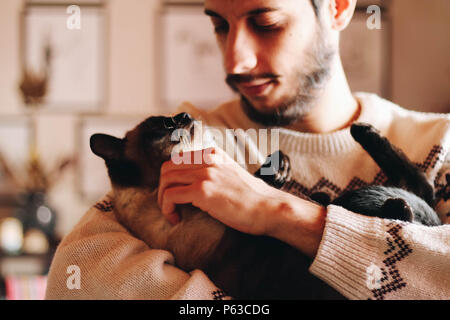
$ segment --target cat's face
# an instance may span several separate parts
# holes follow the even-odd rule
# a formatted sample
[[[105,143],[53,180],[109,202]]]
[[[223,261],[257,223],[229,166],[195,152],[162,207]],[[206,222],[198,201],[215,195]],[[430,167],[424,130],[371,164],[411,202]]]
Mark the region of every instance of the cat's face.
[[[175,147],[180,151],[182,150],[193,149],[193,144],[196,139],[194,130],[196,122],[188,113],[181,113],[173,117],[150,117],[141,123],[135,128],[127,133],[125,137],[121,139],[112,136],[101,134],[96,134],[91,137],[90,142],[91,149],[95,154],[104,159],[113,185],[123,187],[141,187],[156,188],[158,184],[161,165],[166,161],[170,159],[171,154]]]

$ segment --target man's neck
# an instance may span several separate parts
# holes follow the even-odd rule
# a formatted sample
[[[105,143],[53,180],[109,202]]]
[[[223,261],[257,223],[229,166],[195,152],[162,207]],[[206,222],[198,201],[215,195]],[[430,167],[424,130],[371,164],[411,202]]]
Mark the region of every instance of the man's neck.
[[[311,133],[330,133],[347,127],[358,118],[360,111],[360,107],[357,101],[353,96],[349,87],[339,56],[337,56],[331,74],[331,78],[320,96],[313,102],[314,106],[311,110],[302,120],[285,128],[297,131]]]

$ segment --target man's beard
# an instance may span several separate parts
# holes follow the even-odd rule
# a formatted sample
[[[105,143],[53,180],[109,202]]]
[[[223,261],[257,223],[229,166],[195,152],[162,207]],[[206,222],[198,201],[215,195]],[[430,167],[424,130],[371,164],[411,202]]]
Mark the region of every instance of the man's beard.
[[[248,99],[241,95],[241,103],[243,110],[250,119],[265,126],[272,127],[281,127],[290,125],[303,119],[313,108],[313,102],[317,99],[330,76],[333,60],[337,50],[327,39],[323,34],[320,30],[315,38],[314,43],[306,53],[309,61],[309,72],[305,74],[301,71],[297,71],[296,79],[298,80],[296,94],[282,102],[273,112],[262,112],[258,110],[252,105]],[[252,78],[244,75],[228,75],[227,82],[233,90],[237,90],[233,83],[240,80],[242,76],[242,81],[249,80]],[[275,79],[280,76],[268,74],[261,76]]]

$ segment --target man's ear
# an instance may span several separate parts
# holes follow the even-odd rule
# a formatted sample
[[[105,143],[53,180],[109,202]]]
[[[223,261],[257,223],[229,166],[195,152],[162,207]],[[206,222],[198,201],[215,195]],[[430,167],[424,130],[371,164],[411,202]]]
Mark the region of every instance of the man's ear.
[[[101,134],[94,134],[90,139],[90,147],[93,153],[105,160],[120,160],[122,157],[124,146],[123,140],[109,135]]]
[[[329,0],[329,13],[331,16],[331,26],[333,30],[338,31],[343,31],[347,27],[351,20],[355,11],[356,5],[357,0]]]

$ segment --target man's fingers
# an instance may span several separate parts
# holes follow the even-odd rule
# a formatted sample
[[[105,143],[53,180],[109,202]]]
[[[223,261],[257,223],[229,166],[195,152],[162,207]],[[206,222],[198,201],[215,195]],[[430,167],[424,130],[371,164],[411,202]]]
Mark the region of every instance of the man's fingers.
[[[209,148],[204,150],[189,152],[180,154],[176,160],[173,155],[171,160],[166,162],[162,165],[160,179],[160,184],[158,188],[158,204],[167,220],[173,224],[178,223],[180,219],[179,215],[175,212],[177,204],[198,203],[203,203],[199,199],[207,198],[207,192],[206,186],[210,187],[208,180],[214,180],[214,167],[220,164],[231,159],[227,157],[226,153],[220,149],[213,148]]]
[[[166,171],[161,177],[158,189],[158,205],[162,208],[162,200],[165,189],[172,186],[189,185],[194,183],[208,178],[208,173],[204,168],[193,170],[188,170]]]
[[[176,170],[199,169],[213,164],[214,158],[212,157],[216,152],[216,148],[208,148],[208,149],[177,154],[173,154],[171,160],[167,161],[162,165],[161,170],[161,175],[169,171]]]
[[[163,214],[168,220],[172,222],[171,219],[174,219],[173,215],[175,214],[176,204],[185,204],[192,203],[195,195],[194,188],[191,184],[190,186],[180,186],[166,189],[163,196],[162,201],[161,210]]]

